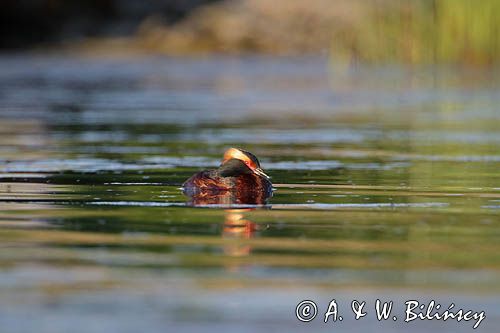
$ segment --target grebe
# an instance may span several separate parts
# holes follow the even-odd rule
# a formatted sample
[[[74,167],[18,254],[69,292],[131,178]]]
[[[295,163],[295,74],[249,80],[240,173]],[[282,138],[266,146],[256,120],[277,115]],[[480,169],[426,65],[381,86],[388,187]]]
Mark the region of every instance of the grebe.
[[[218,169],[206,170],[197,173],[184,182],[183,187],[184,193],[192,198],[194,202],[219,203],[263,204],[268,197],[272,194],[272,184],[267,176],[262,169],[256,156],[249,152],[235,148],[230,148],[224,154],[221,165]]]

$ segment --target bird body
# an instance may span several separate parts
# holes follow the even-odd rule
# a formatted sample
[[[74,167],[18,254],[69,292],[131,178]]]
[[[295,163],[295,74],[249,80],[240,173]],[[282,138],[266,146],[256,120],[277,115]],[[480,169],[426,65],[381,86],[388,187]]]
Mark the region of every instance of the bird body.
[[[234,203],[262,204],[272,193],[272,184],[267,176],[260,167],[260,163],[254,155],[248,152],[236,148],[232,148],[226,151],[221,166],[217,169],[200,171],[192,176],[184,182],[183,187],[184,193],[189,196],[194,200],[208,201],[210,203],[218,203],[219,198],[225,202],[230,201]]]

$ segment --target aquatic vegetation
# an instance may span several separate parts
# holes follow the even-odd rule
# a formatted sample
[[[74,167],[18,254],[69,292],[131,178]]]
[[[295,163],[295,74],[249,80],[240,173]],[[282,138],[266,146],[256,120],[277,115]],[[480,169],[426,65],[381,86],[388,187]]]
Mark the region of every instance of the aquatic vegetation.
[[[335,29],[332,48],[332,61],[344,60],[357,62],[382,63],[432,64],[440,63],[485,66],[496,64],[500,59],[500,2],[495,0],[487,0],[479,2],[471,0],[435,0],[413,1],[372,1],[365,17],[341,29]]]

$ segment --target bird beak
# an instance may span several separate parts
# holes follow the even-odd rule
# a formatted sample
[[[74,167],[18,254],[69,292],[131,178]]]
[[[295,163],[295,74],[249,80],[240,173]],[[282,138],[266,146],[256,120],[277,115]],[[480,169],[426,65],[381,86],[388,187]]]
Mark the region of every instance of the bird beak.
[[[270,179],[270,177],[266,174],[264,172],[261,168],[257,168],[253,170],[254,173],[267,179]]]

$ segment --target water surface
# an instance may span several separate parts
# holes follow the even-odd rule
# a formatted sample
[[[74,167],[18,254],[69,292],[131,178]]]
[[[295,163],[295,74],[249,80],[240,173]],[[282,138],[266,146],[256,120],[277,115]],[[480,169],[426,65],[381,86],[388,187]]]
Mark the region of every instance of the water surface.
[[[500,323],[500,130],[498,72],[453,68],[402,69],[395,66],[380,67],[336,68],[321,58],[276,59],[259,57],[202,59],[133,58],[111,59],[13,55],[0,57],[0,324],[3,332],[164,332],[219,331],[252,332],[279,329],[289,331],[425,331],[470,332],[473,322],[403,322],[405,299],[436,300],[446,307],[452,302],[463,308],[487,312],[479,330],[493,333]],[[243,147],[259,156],[277,191],[264,207],[223,205],[192,207],[179,188],[184,180],[198,170],[217,166],[226,147]],[[303,299],[313,299],[325,310],[330,299],[336,298],[346,319],[341,323],[322,324],[320,316],[308,325],[295,319],[295,306]],[[350,300],[367,300],[371,307],[374,299],[394,300],[399,321],[377,322],[372,312],[366,320],[354,321],[350,312]]]

